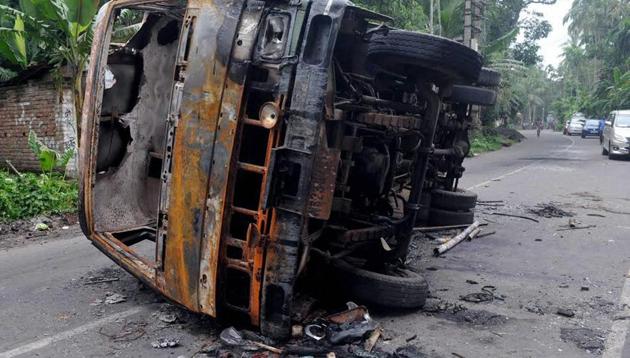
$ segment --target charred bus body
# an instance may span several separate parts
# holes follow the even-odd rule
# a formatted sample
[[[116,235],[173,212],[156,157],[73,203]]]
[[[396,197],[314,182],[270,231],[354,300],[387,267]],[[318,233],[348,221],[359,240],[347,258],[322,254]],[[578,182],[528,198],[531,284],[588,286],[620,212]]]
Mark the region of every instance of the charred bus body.
[[[476,195],[456,188],[469,147],[470,106],[493,104],[495,92],[482,86],[498,85],[497,73],[481,68],[481,55],[459,43],[436,36],[392,29],[383,24],[390,19],[340,0],[291,1],[223,0],[112,0],[101,10],[93,44],[81,129],[81,174],[80,215],[83,232],[102,252],[153,289],[190,310],[216,317],[228,312],[241,316],[270,336],[285,337],[290,333],[292,304],[297,281],[309,271],[331,270],[351,295],[368,302],[403,307],[422,306],[428,290],[423,277],[402,266],[414,226],[471,223]],[[124,11],[133,11],[143,20],[139,31],[118,43],[114,29]],[[137,248],[149,243],[149,255]]]

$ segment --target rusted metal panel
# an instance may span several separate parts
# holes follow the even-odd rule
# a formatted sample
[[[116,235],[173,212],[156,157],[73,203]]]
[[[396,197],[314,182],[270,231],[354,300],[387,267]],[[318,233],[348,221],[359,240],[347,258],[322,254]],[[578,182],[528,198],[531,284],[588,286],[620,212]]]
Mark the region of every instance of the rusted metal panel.
[[[308,210],[309,217],[325,220],[329,219],[332,207],[338,168],[341,150],[333,148],[327,148],[324,144],[320,144],[317,151],[314,159]]]
[[[401,128],[414,129],[419,128],[419,124],[420,122],[417,117],[409,116],[395,115],[380,113],[369,112],[365,113],[361,113],[356,116],[356,121],[367,124],[383,126],[393,128]]]
[[[242,2],[232,3],[228,10],[226,18],[221,30],[236,34],[236,42],[233,37],[229,43],[219,43],[218,46],[229,46],[231,55],[227,79],[224,86],[216,135],[214,143],[213,162],[211,171],[206,205],[205,224],[205,235],[201,243],[200,272],[201,277],[198,292],[200,308],[205,309],[211,312],[216,312],[217,278],[220,242],[224,234],[223,225],[230,168],[236,136],[238,121],[241,115],[241,106],[243,99],[244,83],[250,58],[252,53],[258,29],[258,25],[264,4],[257,1],[249,1],[244,11]]]
[[[379,226],[373,226],[365,228],[350,230],[346,230],[339,238],[341,242],[348,245],[360,242],[378,240],[379,238],[388,237],[393,234],[393,230],[390,228]]]
[[[204,222],[206,209],[209,203],[213,214],[221,215],[222,207],[208,202],[209,179],[214,165],[224,171],[227,160],[224,146],[215,144],[221,111],[221,102],[228,73],[228,63],[243,1],[212,1],[190,0],[188,9],[196,9],[197,16],[191,40],[180,114],[174,141],[168,215],[169,219],[168,234],[164,244],[164,274],[167,293],[188,308],[216,315],[215,299],[216,293],[216,254],[220,237],[205,238],[207,228]],[[199,305],[199,282],[203,280],[204,304]],[[200,266],[202,254],[205,260],[214,260]]]

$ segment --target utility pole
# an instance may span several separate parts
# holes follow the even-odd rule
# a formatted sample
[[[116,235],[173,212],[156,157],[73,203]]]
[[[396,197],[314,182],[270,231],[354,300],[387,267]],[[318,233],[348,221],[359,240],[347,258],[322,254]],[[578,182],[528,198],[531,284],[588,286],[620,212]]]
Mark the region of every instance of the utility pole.
[[[440,0],[430,0],[429,28],[429,32],[432,34],[442,35],[441,12],[441,7]],[[436,16],[437,18],[437,29],[434,25]]]
[[[429,30],[430,34],[434,34],[434,29],[433,25],[434,21],[433,22],[434,10],[434,0],[430,0],[430,5],[429,24]]]
[[[477,51],[479,50],[479,46],[482,29],[482,23],[484,14],[485,0],[465,0],[464,5],[464,29],[463,44]],[[471,108],[470,116],[472,117],[474,127],[479,128],[481,127],[481,123],[479,107],[474,104]]]
[[[474,49],[478,50],[482,29],[482,25],[484,14],[485,0],[465,0],[464,5],[464,45]]]

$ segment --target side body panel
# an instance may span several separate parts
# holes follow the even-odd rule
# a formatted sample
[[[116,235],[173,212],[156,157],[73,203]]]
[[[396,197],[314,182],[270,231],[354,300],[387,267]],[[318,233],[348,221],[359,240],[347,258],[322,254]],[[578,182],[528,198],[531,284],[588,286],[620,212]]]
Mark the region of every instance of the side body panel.
[[[238,136],[236,135],[238,122],[242,115],[244,84],[264,5],[261,1],[190,1],[189,13],[194,14],[194,29],[185,50],[185,58],[178,66],[184,79],[181,104],[174,133],[171,173],[165,173],[164,177],[170,179],[164,203],[168,202],[168,208],[161,208],[168,217],[164,242],[164,276],[169,294],[190,308],[216,316],[219,281],[220,244],[225,238],[224,218],[230,177],[232,158]]]

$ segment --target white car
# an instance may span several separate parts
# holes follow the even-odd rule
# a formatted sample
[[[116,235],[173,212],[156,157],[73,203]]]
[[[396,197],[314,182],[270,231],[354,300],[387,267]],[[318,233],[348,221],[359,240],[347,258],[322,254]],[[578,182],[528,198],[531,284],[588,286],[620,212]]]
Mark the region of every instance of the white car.
[[[574,135],[580,135],[582,134],[582,130],[586,121],[586,118],[582,117],[572,117],[566,129],[567,135],[571,136]]]
[[[611,158],[617,155],[626,155],[630,154],[630,110],[617,110],[610,113],[606,121],[602,136],[602,154],[607,155]]]

